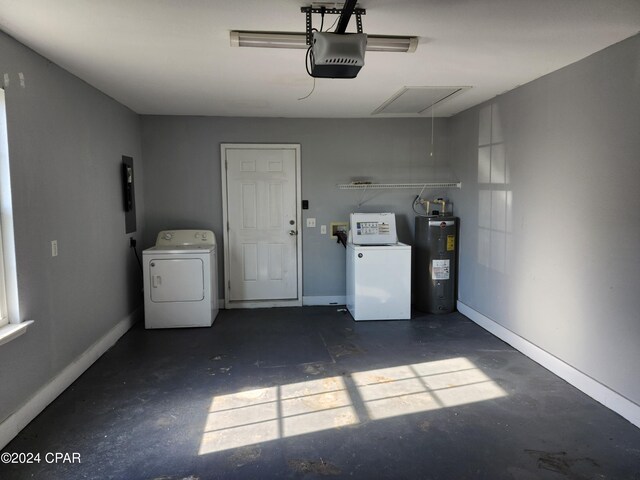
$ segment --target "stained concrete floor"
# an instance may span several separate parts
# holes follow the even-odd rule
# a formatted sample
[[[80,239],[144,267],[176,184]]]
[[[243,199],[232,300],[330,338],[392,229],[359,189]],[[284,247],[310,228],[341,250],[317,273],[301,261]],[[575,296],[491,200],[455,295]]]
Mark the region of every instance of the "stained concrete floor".
[[[41,464],[0,465],[0,479],[268,479],[272,478],[451,479],[640,479],[640,430],[516,351],[459,314],[426,317],[416,313],[412,321],[356,322],[335,307],[309,307],[301,308],[222,311],[211,329],[145,330],[138,324],[14,439],[3,451],[41,453]],[[78,453],[82,463],[45,463],[46,452]]]

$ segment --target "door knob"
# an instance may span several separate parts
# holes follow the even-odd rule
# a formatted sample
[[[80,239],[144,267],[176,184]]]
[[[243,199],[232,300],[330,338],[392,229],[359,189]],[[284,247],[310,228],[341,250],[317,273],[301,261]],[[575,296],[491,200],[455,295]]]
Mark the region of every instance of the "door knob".
[[[289,236],[290,235],[294,236],[297,235],[298,232],[294,230],[290,230],[289,232]]]

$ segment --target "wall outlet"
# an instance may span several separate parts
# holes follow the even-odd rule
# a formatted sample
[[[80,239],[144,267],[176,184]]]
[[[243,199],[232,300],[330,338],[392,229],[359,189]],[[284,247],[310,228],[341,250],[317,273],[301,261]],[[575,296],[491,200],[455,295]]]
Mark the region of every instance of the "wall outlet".
[[[306,221],[306,225],[308,228],[312,228],[316,227],[316,219],[314,218],[307,218]]]
[[[333,239],[337,239],[336,233],[337,231],[341,231],[345,233],[345,234],[348,233],[348,222],[331,222],[330,226],[331,230],[331,238]]]
[[[52,242],[51,240],[51,256],[54,257],[58,256],[58,247],[57,240],[53,240]]]
[[[327,234],[327,226],[325,225],[321,225],[320,228],[320,233],[324,235]]]

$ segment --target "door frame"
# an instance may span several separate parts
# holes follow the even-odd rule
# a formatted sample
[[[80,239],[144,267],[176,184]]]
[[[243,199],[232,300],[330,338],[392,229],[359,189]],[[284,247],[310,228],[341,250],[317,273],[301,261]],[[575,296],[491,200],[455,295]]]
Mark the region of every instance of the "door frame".
[[[237,308],[258,308],[273,307],[302,306],[302,235],[303,231],[302,224],[301,201],[301,173],[300,144],[269,144],[247,143],[221,143],[221,183],[222,187],[224,266],[224,286],[223,290],[225,295],[224,308],[228,309]],[[264,300],[230,301],[230,270],[229,237],[227,178],[227,158],[226,151],[235,149],[254,149],[258,150],[281,149],[295,150],[296,186],[296,224],[298,232],[296,237],[297,261],[297,298],[289,300]]]

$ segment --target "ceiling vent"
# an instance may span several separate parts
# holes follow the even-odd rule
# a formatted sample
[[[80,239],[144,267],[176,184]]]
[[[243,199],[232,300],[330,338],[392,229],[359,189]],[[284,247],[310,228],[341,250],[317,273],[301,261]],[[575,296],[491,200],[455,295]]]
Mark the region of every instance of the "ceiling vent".
[[[420,87],[404,87],[374,111],[371,115],[414,115],[423,113],[435,106],[453,98],[458,95],[471,88],[467,86],[422,86]]]

